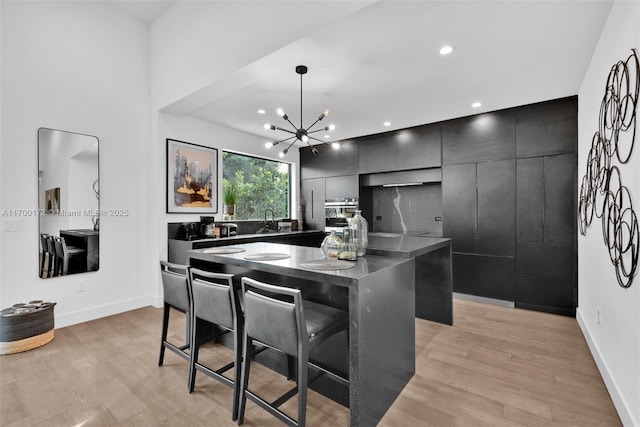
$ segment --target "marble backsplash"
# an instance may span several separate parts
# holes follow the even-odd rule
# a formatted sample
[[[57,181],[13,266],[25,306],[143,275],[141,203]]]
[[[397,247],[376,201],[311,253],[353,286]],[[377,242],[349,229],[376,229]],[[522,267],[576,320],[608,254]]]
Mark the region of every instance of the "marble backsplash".
[[[442,187],[440,183],[415,186],[393,187],[375,187],[372,192],[373,212],[373,223],[369,228],[375,232],[388,232],[399,233],[428,232],[438,235],[442,235],[442,217],[443,213],[442,200]]]

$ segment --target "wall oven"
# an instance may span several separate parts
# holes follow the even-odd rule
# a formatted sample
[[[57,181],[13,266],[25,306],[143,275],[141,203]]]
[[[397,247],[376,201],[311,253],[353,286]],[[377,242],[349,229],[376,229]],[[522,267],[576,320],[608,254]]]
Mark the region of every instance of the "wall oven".
[[[343,230],[348,227],[348,221],[356,212],[358,208],[358,198],[338,198],[336,199],[327,199],[325,202],[325,231],[328,232],[335,230],[338,234],[342,234]]]

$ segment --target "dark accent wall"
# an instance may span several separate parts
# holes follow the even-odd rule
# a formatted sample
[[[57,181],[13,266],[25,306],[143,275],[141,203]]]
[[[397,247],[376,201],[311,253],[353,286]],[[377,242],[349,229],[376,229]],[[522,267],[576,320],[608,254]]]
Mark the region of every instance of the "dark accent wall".
[[[373,221],[369,228],[373,231],[393,232],[397,233],[410,232],[428,232],[438,235],[442,235],[442,221],[436,221],[436,217],[442,217],[442,188],[439,182],[420,186],[390,187],[372,187],[372,205]]]
[[[577,236],[576,207],[577,155],[577,96],[565,98],[348,140],[345,158],[332,164],[334,152],[324,160],[318,156],[309,161],[310,150],[301,148],[302,187],[306,188],[305,179],[340,175],[349,176],[351,185],[339,186],[352,189],[359,175],[410,169],[442,167],[442,198],[443,236],[452,238],[454,292],[512,301],[520,307],[574,316],[577,303]],[[359,194],[366,205],[363,210],[373,230],[374,218],[364,209],[381,211],[390,216],[389,194],[375,187],[359,187]],[[418,191],[406,193],[405,203],[424,204],[426,196]],[[424,211],[425,218],[413,218],[414,224],[423,224],[433,213]]]

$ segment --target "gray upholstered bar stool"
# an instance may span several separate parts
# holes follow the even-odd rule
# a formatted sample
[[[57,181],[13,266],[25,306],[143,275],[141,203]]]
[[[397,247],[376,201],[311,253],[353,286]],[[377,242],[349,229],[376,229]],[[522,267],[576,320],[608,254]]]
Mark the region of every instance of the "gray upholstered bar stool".
[[[189,361],[190,355],[186,350],[190,348],[191,334],[191,291],[189,281],[189,266],[171,263],[164,261],[160,261],[162,281],[164,294],[164,305],[160,352],[158,365],[162,366],[164,361],[165,349],[168,348],[184,359]],[[186,344],[181,346],[175,345],[167,340],[169,321],[169,316],[172,308],[185,313],[187,333],[185,339]]]
[[[241,339],[243,320],[238,293],[234,289],[232,281],[234,275],[208,272],[190,267],[189,271],[192,293],[192,315],[191,350],[189,384],[189,391],[194,392],[197,370],[199,370],[233,389],[233,400],[232,419],[237,420],[241,361]],[[224,333],[233,333],[234,358],[231,362],[216,370],[211,369],[198,361],[200,346],[211,338],[209,333],[211,324],[216,325]],[[233,380],[222,374],[227,371],[235,366]]]
[[[245,324],[243,335],[243,353],[242,374],[239,405],[238,424],[242,424],[247,398],[270,413],[289,426],[304,426],[306,421],[307,385],[325,372],[345,385],[347,380],[316,365],[309,362],[309,353],[314,347],[328,338],[348,327],[348,314],[342,310],[302,299],[301,290],[262,283],[244,276],[241,281],[244,296]],[[254,348],[254,344],[262,344],[297,358],[297,385],[270,404],[248,388],[250,368]],[[298,421],[295,420],[277,408],[298,393]],[[321,371],[319,375],[309,378],[309,365]]]

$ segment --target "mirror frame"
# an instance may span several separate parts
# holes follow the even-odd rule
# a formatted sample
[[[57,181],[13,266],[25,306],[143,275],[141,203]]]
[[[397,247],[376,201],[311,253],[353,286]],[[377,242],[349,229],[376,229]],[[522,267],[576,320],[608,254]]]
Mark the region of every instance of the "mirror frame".
[[[39,127],[37,133],[37,159],[38,181],[37,199],[38,211],[38,246],[39,250],[38,267],[38,276],[42,279],[82,273],[98,271],[100,256],[99,246],[100,220],[100,142],[98,136],[44,127]],[[78,143],[89,142],[88,146],[71,153],[68,160],[73,160],[75,156],[80,156],[75,160],[92,160],[95,154],[96,177],[89,185],[93,195],[88,190],[83,192],[80,198],[85,198],[74,208],[69,207],[69,194],[77,194],[69,184],[62,188],[65,193],[61,194],[60,186],[48,189],[43,185],[44,171],[43,157],[47,155],[42,145],[57,140],[50,137],[59,133],[62,145],[65,137],[76,139]],[[83,206],[92,195],[96,197],[95,205],[89,207]],[[77,228],[84,227],[83,221],[88,216],[91,220],[93,228]],[[65,176],[60,182],[73,183],[68,169]],[[47,229],[47,225],[52,229],[58,229],[56,237],[52,231]],[[43,233],[52,237],[49,241],[42,238]],[[45,218],[51,218],[51,224],[44,224]],[[66,199],[66,207],[59,203]],[[83,220],[74,220],[75,216]],[[62,236],[65,239],[55,239]],[[88,141],[81,141],[86,137]],[[75,223],[76,227],[71,226]]]

